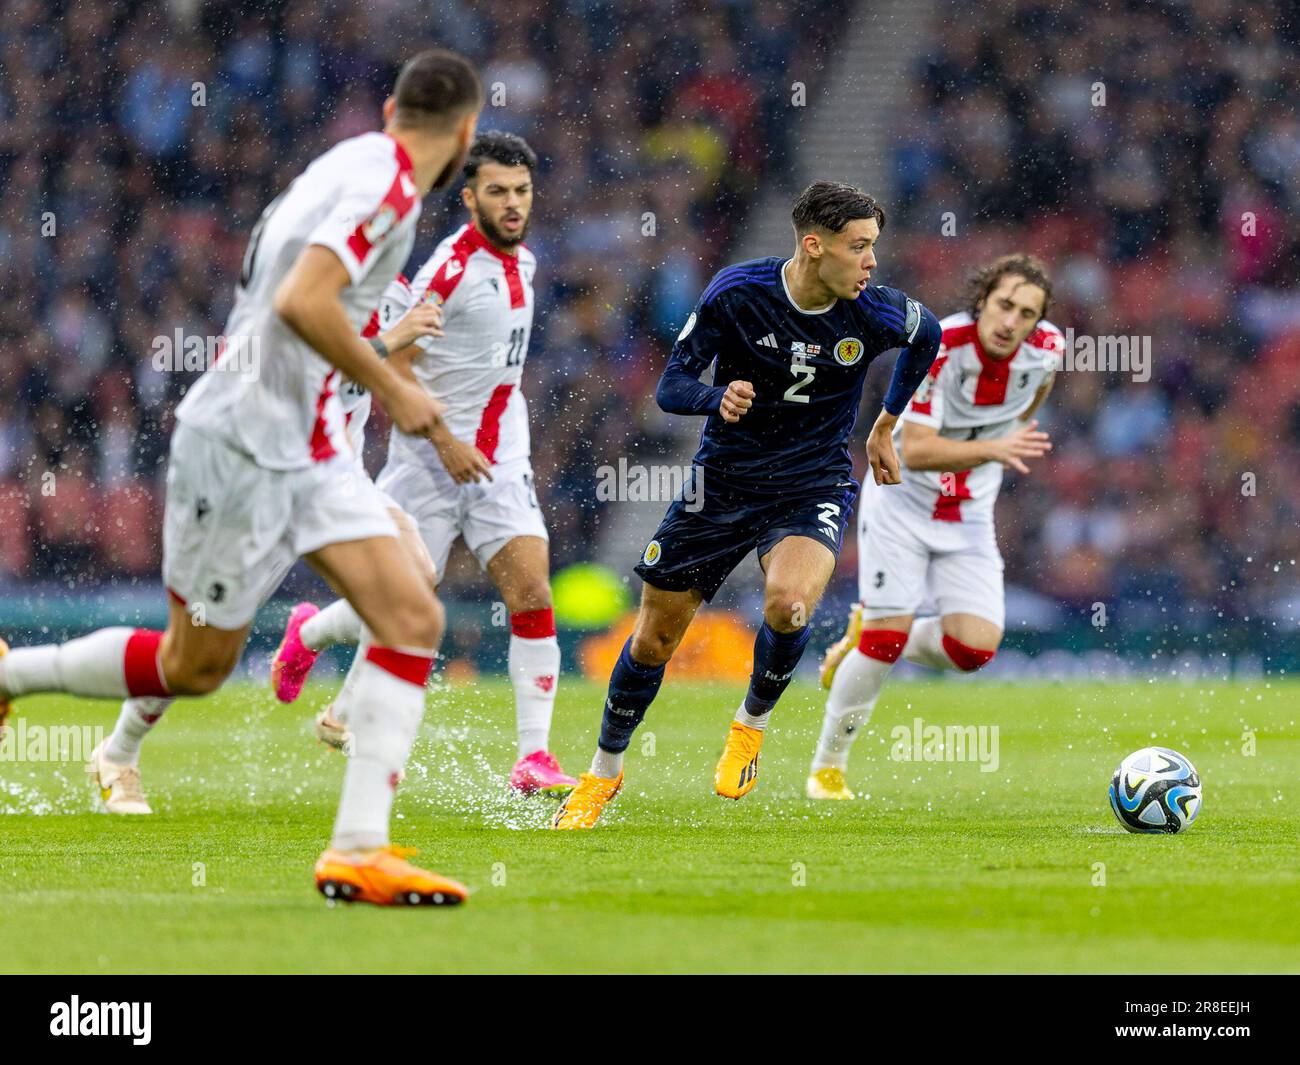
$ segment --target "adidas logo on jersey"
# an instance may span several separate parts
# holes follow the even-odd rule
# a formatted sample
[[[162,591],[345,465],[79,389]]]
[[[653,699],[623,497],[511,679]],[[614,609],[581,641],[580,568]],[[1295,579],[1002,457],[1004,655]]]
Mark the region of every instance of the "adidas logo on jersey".
[[[775,349],[779,348],[774,333],[770,333],[757,341],[757,345],[768,347]]]

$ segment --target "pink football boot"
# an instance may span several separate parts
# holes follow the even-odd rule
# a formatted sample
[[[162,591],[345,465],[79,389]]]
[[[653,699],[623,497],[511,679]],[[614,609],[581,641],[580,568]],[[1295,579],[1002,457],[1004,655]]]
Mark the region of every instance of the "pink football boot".
[[[525,795],[540,794],[556,798],[564,798],[577,784],[577,780],[563,773],[554,755],[546,751],[538,751],[519,759],[514,766],[508,783],[511,788]]]
[[[319,652],[313,651],[304,645],[300,637],[300,627],[320,610],[311,602],[303,602],[296,605],[291,611],[282,641],[277,651],[271,667],[271,682],[277,698],[283,703],[292,703],[297,699]]]

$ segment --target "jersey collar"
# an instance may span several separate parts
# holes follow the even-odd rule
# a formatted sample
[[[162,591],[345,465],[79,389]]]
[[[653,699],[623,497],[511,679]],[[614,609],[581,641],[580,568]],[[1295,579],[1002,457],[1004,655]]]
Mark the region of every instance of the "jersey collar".
[[[517,269],[519,260],[518,255],[510,255],[500,250],[494,245],[478,229],[472,220],[467,225],[466,235],[471,248],[485,250],[499,260],[509,270],[513,268]]]
[[[781,283],[785,297],[792,308],[802,314],[809,315],[820,315],[829,311],[839,302],[837,298],[833,298],[825,307],[808,310],[800,307],[791,295],[786,278],[785,268],[793,260],[785,259],[779,268]]]

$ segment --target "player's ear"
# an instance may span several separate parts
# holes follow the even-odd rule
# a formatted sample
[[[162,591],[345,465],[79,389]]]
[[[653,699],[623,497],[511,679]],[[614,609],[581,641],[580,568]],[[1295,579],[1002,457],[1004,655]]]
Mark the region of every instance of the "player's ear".
[[[801,243],[805,252],[813,259],[819,258],[823,251],[820,239],[816,231],[810,231],[802,236]]]
[[[392,122],[396,107],[396,101],[395,96],[390,95],[384,102],[382,109],[382,116],[386,125]]]
[[[475,111],[466,115],[461,123],[459,131],[460,145],[464,148],[468,148],[473,144],[480,112]]]
[[[461,188],[461,197],[463,205],[471,211],[475,210],[476,198],[468,182]]]

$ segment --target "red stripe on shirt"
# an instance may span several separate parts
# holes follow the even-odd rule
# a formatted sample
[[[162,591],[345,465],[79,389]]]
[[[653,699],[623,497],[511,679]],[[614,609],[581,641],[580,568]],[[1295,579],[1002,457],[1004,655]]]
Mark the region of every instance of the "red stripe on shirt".
[[[431,292],[437,294],[445,302],[451,295],[464,276],[468,259],[474,249],[471,226],[453,244],[449,256],[434,274],[424,292],[420,296],[421,300]]]
[[[310,440],[310,451],[313,462],[321,462],[333,457],[336,453],[328,434],[325,416],[325,409],[329,399],[335,394],[331,386],[338,371],[332,369],[326,376],[316,402],[316,416]]]
[[[973,401],[975,406],[990,405],[999,405],[1005,402],[1007,389],[1010,377],[1011,365],[1015,352],[1003,359],[994,358],[986,353],[979,338],[977,323],[962,328],[970,331],[966,342],[971,343],[982,367],[977,378]]]
[[[374,245],[367,230],[386,210],[394,213],[393,221],[376,236],[379,240],[398,225],[419,199],[412,177],[409,157],[399,144],[394,141],[398,170],[385,196],[370,217],[359,223],[347,240],[348,248],[359,263],[364,262]],[[413,195],[408,195],[407,188],[411,188]]]
[[[526,301],[522,282],[516,258],[511,257],[503,262],[505,276],[510,296],[512,309],[522,308],[526,305]]]
[[[498,249],[471,223],[465,235],[470,241],[472,247],[486,251],[500,262],[504,273],[511,302],[511,309],[521,308],[527,305],[521,276],[519,270],[518,254],[509,254]]]
[[[948,356],[943,354],[936,359],[929,372],[929,389],[923,402],[914,398],[911,407],[913,412],[927,416],[932,416],[932,407],[933,391],[937,384],[939,373]]]
[[[944,329],[941,335],[941,346],[947,349],[951,349],[970,343],[978,337],[977,324],[973,322]]]
[[[1031,345],[1049,351],[1062,352],[1064,347],[1062,335],[1054,330],[1049,330],[1040,326],[1028,337],[1026,342]]]
[[[500,384],[494,389],[484,409],[477,432],[475,442],[476,446],[490,461],[494,461],[495,452],[499,442],[500,421],[514,386],[510,384]]]
[[[971,471],[967,470],[953,474],[952,493],[942,491],[938,493],[932,515],[934,521],[959,522],[963,521],[960,507],[962,502],[972,498],[967,482]],[[950,476],[942,473],[941,477]]]

